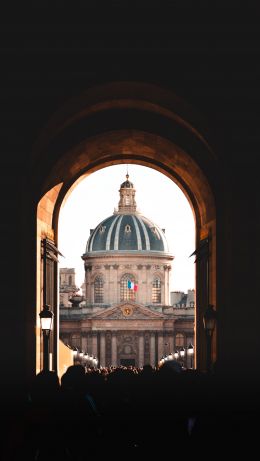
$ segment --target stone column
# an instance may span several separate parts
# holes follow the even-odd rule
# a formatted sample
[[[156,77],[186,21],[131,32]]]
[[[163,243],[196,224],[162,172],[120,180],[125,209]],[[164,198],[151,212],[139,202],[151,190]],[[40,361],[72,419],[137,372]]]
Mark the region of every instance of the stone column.
[[[92,342],[91,333],[89,333],[85,336],[87,336],[86,339],[87,349],[87,351],[90,355],[92,352]]]
[[[104,303],[110,303],[111,301],[111,293],[110,276],[110,266],[109,264],[105,264],[104,266],[105,272],[105,277],[104,294]]]
[[[93,333],[92,334],[92,352],[93,356],[97,357],[97,333],[95,332]]]
[[[111,291],[110,289],[111,297],[111,303],[116,302],[116,303],[120,302],[120,278],[118,281],[118,272],[119,266],[118,264],[114,264],[112,265],[111,280]]]
[[[173,352],[174,353],[173,337],[173,335],[169,335],[168,339],[169,345],[169,353]]]
[[[85,352],[88,352],[87,338],[87,334],[85,333],[83,333],[81,340],[81,348],[85,354]]]
[[[160,360],[164,353],[163,346],[163,335],[164,334],[160,333],[158,335],[158,361]]]
[[[91,280],[92,266],[88,264],[86,265],[85,266],[85,281],[86,299],[87,303],[88,303],[92,302],[91,293]]]
[[[161,301],[163,305],[167,305],[167,292],[166,294],[167,288],[167,276],[168,274],[167,269],[167,265],[164,265],[164,279],[162,284],[161,285]]]
[[[155,334],[156,333],[152,332],[150,334],[150,362],[151,366],[155,366]]]
[[[143,333],[140,333],[139,338],[139,361],[138,365],[140,368],[143,367],[144,363],[144,338]]]
[[[91,282],[89,286],[90,288],[90,301],[93,305],[94,301],[94,282]]]
[[[144,267],[146,267],[146,303],[151,304],[152,304],[152,284],[151,269],[151,265],[148,264]]]
[[[105,336],[105,332],[101,332],[100,337],[100,366],[104,367],[106,365],[105,361],[106,357],[106,345]]]
[[[112,366],[117,366],[117,339],[116,332],[113,332],[112,335]]]

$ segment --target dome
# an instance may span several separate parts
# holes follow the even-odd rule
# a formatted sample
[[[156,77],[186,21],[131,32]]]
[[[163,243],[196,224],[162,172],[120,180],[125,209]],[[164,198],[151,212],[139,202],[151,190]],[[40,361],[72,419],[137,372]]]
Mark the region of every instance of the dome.
[[[138,252],[136,251],[159,252],[168,253],[168,246],[164,231],[147,218],[138,213],[121,213],[119,214],[115,214],[102,221],[91,233],[86,246],[86,253],[105,252]]]
[[[121,184],[120,189],[125,188],[132,188],[133,190],[134,186],[133,183],[128,180],[129,176],[127,173],[126,178],[127,178],[126,181],[125,181]]]
[[[133,183],[128,180],[124,182],[123,182],[120,187],[123,188],[134,188],[134,187]]]

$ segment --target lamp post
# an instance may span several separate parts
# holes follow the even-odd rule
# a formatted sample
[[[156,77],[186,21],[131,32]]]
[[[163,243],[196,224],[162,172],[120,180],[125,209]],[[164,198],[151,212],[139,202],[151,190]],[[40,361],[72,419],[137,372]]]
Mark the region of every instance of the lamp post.
[[[185,350],[184,347],[181,347],[180,352],[179,350],[180,356],[183,360],[182,365],[183,367],[184,365]]]
[[[49,346],[50,332],[52,328],[53,318],[54,314],[53,313],[50,309],[49,305],[45,304],[43,310],[39,313],[41,325],[42,335],[43,333],[43,370],[45,371],[49,371],[50,369],[50,363]]]
[[[90,368],[93,368],[93,362],[94,356],[91,354],[89,357],[89,361],[90,363],[89,364]]]
[[[191,370],[193,367],[193,362],[194,348],[192,344],[190,343],[187,349],[187,353],[190,357],[191,361],[190,359],[191,365]]]
[[[78,349],[75,347],[73,347],[73,363],[75,366],[77,359]]]
[[[79,360],[81,365],[83,365],[83,358],[84,354],[83,350],[80,350],[79,353]]]
[[[163,365],[165,361],[164,358],[165,357],[161,357],[160,361],[159,362],[159,368]]]
[[[216,322],[216,312],[213,307],[213,305],[209,304],[203,316],[204,330],[205,328],[207,345],[206,348],[206,368],[209,373],[211,370],[211,355],[212,341],[212,337]]]
[[[177,360],[179,356],[179,354],[178,350],[175,350],[174,355],[175,360]]]
[[[168,360],[173,360],[173,353],[171,352],[168,356]]]

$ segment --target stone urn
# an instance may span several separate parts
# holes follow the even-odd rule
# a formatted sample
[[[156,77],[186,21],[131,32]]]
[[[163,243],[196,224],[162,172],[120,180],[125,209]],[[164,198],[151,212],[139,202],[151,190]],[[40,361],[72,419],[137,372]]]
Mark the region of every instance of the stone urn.
[[[81,295],[76,294],[74,295],[69,298],[69,303],[70,301],[72,303],[72,307],[77,308],[79,307],[79,304],[83,301],[84,297]]]

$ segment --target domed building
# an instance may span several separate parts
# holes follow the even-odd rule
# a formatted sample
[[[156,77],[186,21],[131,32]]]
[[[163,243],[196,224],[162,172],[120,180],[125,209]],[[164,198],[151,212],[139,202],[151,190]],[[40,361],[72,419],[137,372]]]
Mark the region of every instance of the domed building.
[[[72,307],[60,307],[61,319],[61,338],[66,342],[98,357],[101,366],[116,365],[135,365],[141,367],[146,363],[157,364],[161,356],[173,351],[178,345],[174,339],[174,334],[179,333],[175,326],[177,319],[183,333],[183,340],[180,346],[193,342],[193,312],[192,307],[182,314],[174,312],[174,308],[169,305],[169,285],[173,256],[169,251],[164,229],[160,229],[155,223],[141,214],[137,209],[135,198],[135,189],[127,173],[126,180],[121,185],[119,190],[120,198],[117,210],[91,230],[86,246],[86,250],[82,257],[85,267],[84,302],[76,305],[71,297]]]
[[[127,180],[121,184],[118,210],[111,216],[102,221],[90,234],[86,247],[86,253],[81,257],[85,260],[86,282],[86,290],[85,294],[87,304],[111,306],[121,302],[130,301],[147,306],[169,305],[169,278],[173,256],[169,254],[168,246],[164,231],[137,211],[136,207],[134,187],[127,174]],[[135,288],[128,288],[129,282],[133,284]]]

